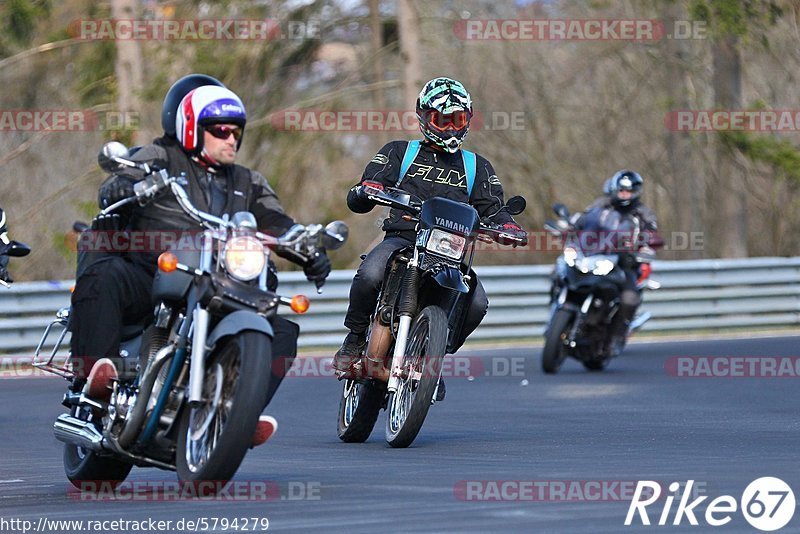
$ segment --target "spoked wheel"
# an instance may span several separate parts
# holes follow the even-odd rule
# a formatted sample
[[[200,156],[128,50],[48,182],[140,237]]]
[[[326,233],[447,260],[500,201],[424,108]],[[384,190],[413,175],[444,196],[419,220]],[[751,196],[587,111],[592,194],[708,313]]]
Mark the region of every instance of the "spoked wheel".
[[[176,466],[180,481],[196,482],[206,480],[225,483],[234,475],[252,442],[253,435],[269,389],[271,346],[269,338],[261,333],[249,331],[230,337],[208,361],[203,386],[202,403],[198,406],[184,408],[179,426]]]
[[[436,306],[428,306],[419,313],[412,324],[404,357],[403,378],[396,393],[390,394],[385,435],[386,441],[393,447],[400,448],[409,446],[417,436],[431,405],[441,369],[441,363],[446,351],[448,326],[447,317],[443,310]]]
[[[86,491],[101,491],[101,485],[110,485],[111,490],[126,478],[133,467],[131,463],[121,461],[111,456],[102,456],[81,446],[67,443],[64,447],[63,462],[66,476],[76,488]],[[74,408],[73,415],[83,420],[88,420],[92,418],[91,410],[87,408]]]
[[[566,358],[563,342],[572,323],[573,314],[567,310],[561,309],[556,311],[551,321],[545,337],[545,344],[542,353],[542,369],[544,373],[551,374],[557,373]]]
[[[343,382],[343,390],[339,405],[338,428],[338,436],[342,441],[350,443],[360,443],[367,440],[373,429],[385,398],[386,387],[384,383],[373,380],[356,380],[348,379]]]

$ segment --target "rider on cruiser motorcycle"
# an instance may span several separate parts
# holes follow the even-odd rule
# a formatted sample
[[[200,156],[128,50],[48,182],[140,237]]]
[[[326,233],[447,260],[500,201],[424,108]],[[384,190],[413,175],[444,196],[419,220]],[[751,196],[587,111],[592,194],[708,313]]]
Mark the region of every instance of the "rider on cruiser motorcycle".
[[[637,281],[642,274],[640,264],[635,261],[635,253],[641,251],[654,253],[653,248],[660,246],[660,238],[657,233],[657,222],[655,213],[641,201],[640,197],[643,189],[643,179],[637,172],[624,169],[616,172],[604,185],[604,195],[598,198],[582,213],[577,214],[571,219],[575,230],[580,231],[588,220],[595,218],[603,220],[610,211],[616,211],[631,224],[638,223],[638,230],[642,237],[634,243],[628,243],[628,248],[622,243],[618,243],[621,254],[620,264],[626,275],[625,286],[621,295],[619,312],[613,323],[614,339],[624,335],[642,301],[641,289],[637,289]]]
[[[162,110],[163,135],[134,153],[130,159],[166,168],[171,176],[185,175],[185,188],[193,204],[213,215],[232,214],[238,211],[251,211],[256,218],[259,230],[276,235],[283,234],[295,221],[285,213],[276,195],[262,174],[234,163],[247,120],[244,106],[238,96],[212,77],[196,74],[187,76],[175,83],[166,95]],[[70,323],[72,360],[77,362],[73,392],[82,389],[89,397],[104,400],[111,394],[106,385],[117,373],[114,363],[119,361],[120,331],[123,324],[146,324],[153,314],[151,290],[161,250],[141,250],[105,255],[80,268],[72,300]],[[113,231],[123,228],[139,232],[169,232],[200,231],[202,227],[181,209],[172,195],[162,195],[143,207],[136,205],[123,214],[124,222],[116,215],[95,218],[92,230]],[[132,170],[109,177],[99,190],[99,204],[102,209],[134,194],[133,184],[142,178],[142,172]],[[275,336],[273,354],[292,358],[296,355],[298,330],[296,324],[276,316],[272,321]],[[330,261],[324,253],[302,266],[309,281],[325,280],[330,271]],[[265,416],[261,423],[273,426],[269,430],[260,423],[257,431],[268,436],[274,429],[274,420]],[[270,290],[278,285],[275,277],[270,280]]]
[[[470,95],[460,82],[446,77],[440,77],[427,82],[422,89],[416,103],[416,111],[424,138],[415,157],[410,163],[404,176],[399,176],[409,145],[409,141],[397,140],[385,144],[367,165],[360,182],[350,189],[347,198],[348,207],[355,213],[366,213],[372,210],[375,204],[364,197],[361,185],[366,184],[376,188],[396,187],[416,196],[422,201],[435,197],[442,197],[461,202],[467,202],[475,207],[481,217],[494,215],[504,204],[502,186],[490,162],[477,154],[477,170],[472,191],[468,191],[465,169],[460,147],[468,132],[473,111]],[[353,366],[365,346],[370,315],[375,307],[388,260],[396,250],[413,244],[416,236],[415,223],[403,220],[403,212],[393,210],[383,223],[383,229],[386,233],[384,240],[370,251],[358,269],[350,290],[349,305],[344,324],[350,331],[335,356],[333,366],[339,373],[352,374]],[[480,282],[476,279],[470,295],[470,301],[460,345],[481,322],[488,308],[488,300]],[[493,220],[507,231],[520,237],[526,235],[510,214],[501,211]]]

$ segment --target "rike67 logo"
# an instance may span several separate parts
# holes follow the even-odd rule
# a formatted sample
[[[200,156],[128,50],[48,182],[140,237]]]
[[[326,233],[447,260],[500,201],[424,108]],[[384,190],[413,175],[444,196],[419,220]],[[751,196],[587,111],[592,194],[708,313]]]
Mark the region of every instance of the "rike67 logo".
[[[738,508],[748,523],[755,528],[762,531],[775,531],[787,525],[794,515],[795,507],[795,496],[789,485],[779,478],[771,477],[762,477],[751,482],[745,489],[739,501],[729,495],[719,496],[706,504],[704,515],[695,510],[709,496],[699,496],[690,502],[694,480],[688,480],[681,494],[677,493],[683,486],[676,481],[669,485],[669,493],[663,500],[663,506],[656,525],[662,526],[667,525],[671,514],[674,501],[679,500],[671,524],[676,526],[681,525],[684,519],[692,526],[698,526],[698,516],[704,519],[706,524],[716,527],[728,524],[732,519]],[[661,500],[662,486],[656,481],[638,481],[624,524],[629,527],[637,514],[643,525],[652,525],[647,507]]]

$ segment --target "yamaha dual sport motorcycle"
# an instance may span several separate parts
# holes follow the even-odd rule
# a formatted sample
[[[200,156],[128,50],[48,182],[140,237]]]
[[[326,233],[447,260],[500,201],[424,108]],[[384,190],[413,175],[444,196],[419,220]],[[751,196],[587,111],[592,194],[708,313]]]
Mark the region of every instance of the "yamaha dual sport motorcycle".
[[[184,180],[128,159],[128,150],[119,143],[108,143],[98,159],[106,172],[114,173],[123,166],[142,170],[147,176],[134,185],[135,195],[101,211],[104,216],[132,202],[144,204],[161,194],[173,194],[183,210],[204,227],[202,231],[189,236],[190,245],[180,237],[172,250],[161,254],[153,288],[154,318],[151,325],[125,325],[120,353],[123,370],[113,384],[109,403],[89,399],[81,392],[67,392],[62,402],[70,411],[59,416],[54,425],[55,437],[65,443],[63,462],[66,474],[72,484],[82,489],[81,481],[123,481],[133,465],[175,470],[182,483],[213,481],[221,485],[211,491],[220,491],[234,475],[250,445],[261,412],[277,386],[272,370],[273,327],[268,320],[274,317],[280,304],[289,306],[297,313],[305,313],[309,304],[306,296],[282,297],[267,289],[269,249],[277,249],[308,259],[321,248],[336,249],[347,240],[347,226],[337,221],[325,228],[320,225],[294,226],[279,238],[256,232],[256,219],[249,211],[219,218],[194,208],[180,182]],[[34,365],[67,378],[75,376],[69,364],[57,365],[52,362],[69,326],[69,308],[63,308],[45,332],[35,354]],[[54,324],[64,328],[50,356],[40,358],[41,349]]]
[[[436,396],[444,355],[458,349],[466,307],[465,300],[475,277],[471,267],[477,240],[524,245],[527,240],[507,233],[489,219],[480,220],[477,211],[468,204],[437,197],[419,203],[401,189],[389,188],[382,190],[363,185],[365,195],[377,204],[404,211],[406,220],[418,222],[416,244],[399,250],[388,261],[378,302],[372,317],[366,348],[356,372],[358,379],[344,379],[338,414],[338,437],[345,442],[364,442],[371,433],[382,408],[387,410],[385,439],[391,447],[408,447],[415,439]],[[501,209],[513,214],[521,213],[525,207],[524,197],[514,197]]]
[[[570,215],[566,207],[557,203],[552,208],[559,217],[557,222],[547,221],[544,228],[551,233],[566,236],[563,252],[556,262],[551,290],[551,315],[544,334],[545,342],[542,354],[542,369],[547,374],[557,373],[567,356],[571,356],[582,362],[586,369],[596,371],[605,369],[611,360],[622,352],[629,336],[647,322],[651,315],[646,312],[634,318],[622,339],[614,339],[612,324],[619,310],[620,297],[626,281],[626,274],[621,265],[624,261],[635,261],[639,266],[638,290],[660,288],[659,283],[649,279],[654,252],[649,246],[637,249],[629,244],[639,242],[639,223],[635,217],[622,218],[617,211],[609,211],[605,217],[588,216],[578,232],[569,221]]]

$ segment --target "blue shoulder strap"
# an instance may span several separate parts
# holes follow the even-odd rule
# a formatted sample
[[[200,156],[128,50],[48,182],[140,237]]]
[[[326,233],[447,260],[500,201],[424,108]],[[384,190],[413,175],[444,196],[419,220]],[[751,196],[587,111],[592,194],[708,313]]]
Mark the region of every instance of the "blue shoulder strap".
[[[398,178],[394,187],[399,187],[406,173],[415,159],[420,149],[420,140],[413,140],[408,143],[402,162]]]
[[[473,187],[476,174],[476,155],[472,152],[461,149],[462,157],[467,179],[468,196],[471,197],[471,194]]]
[[[420,144],[420,140],[413,140],[408,143],[402,162],[398,178],[394,187],[399,187],[406,173],[415,159],[419,152]],[[461,153],[467,180],[468,195],[470,198],[473,187],[476,174],[476,155],[472,152],[461,149]]]

